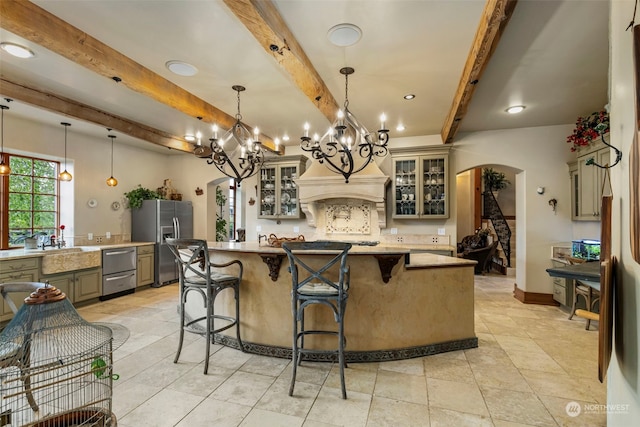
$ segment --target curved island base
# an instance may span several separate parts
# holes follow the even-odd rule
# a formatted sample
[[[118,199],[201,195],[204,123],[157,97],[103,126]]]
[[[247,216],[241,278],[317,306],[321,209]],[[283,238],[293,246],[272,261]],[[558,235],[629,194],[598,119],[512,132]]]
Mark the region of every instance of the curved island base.
[[[398,247],[370,246],[353,246],[349,256],[351,283],[345,320],[346,354],[347,362],[367,362],[399,360],[477,347],[478,343],[474,330],[474,286],[473,261],[429,254],[411,254],[410,263],[403,262],[409,250]],[[219,243],[209,243],[212,262],[220,263],[235,259],[241,260],[244,266],[244,274],[240,294],[241,318],[241,335],[245,350],[250,353],[291,359],[292,328],[291,291],[291,277],[288,271],[288,259],[284,258],[275,275],[273,265],[265,265],[263,255],[284,255],[283,249],[260,246],[256,243]],[[317,328],[334,330],[336,326],[330,311],[324,307],[312,307],[304,320]],[[233,294],[221,293],[216,300],[215,313],[232,315],[234,310]],[[335,337],[318,336],[305,338],[305,348],[336,348]],[[384,273],[376,255],[399,255],[403,257],[386,274],[387,283],[382,279]],[[192,318],[204,311],[201,300],[194,296],[186,302],[187,315]],[[238,349],[233,328],[227,334],[220,334],[215,341]],[[327,361],[332,357],[319,353],[309,355],[308,360]],[[310,266],[316,260],[323,264],[322,255],[309,253]]]

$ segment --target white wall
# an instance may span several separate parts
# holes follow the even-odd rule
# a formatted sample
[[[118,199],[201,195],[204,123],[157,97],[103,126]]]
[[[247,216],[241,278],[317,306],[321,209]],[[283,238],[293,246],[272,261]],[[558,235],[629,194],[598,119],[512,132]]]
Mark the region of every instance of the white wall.
[[[451,170],[455,173],[486,164],[499,164],[522,170],[516,177],[516,181],[517,255],[516,283],[520,289],[530,292],[552,293],[552,282],[545,269],[550,267],[550,248],[553,243],[571,240],[573,234],[570,207],[570,185],[567,162],[573,157],[565,141],[572,129],[571,125],[555,126],[479,132],[460,135],[452,150]],[[547,203],[549,198],[556,198],[559,203],[555,214]],[[538,185],[547,188],[544,197],[539,196],[536,191]]]
[[[629,199],[629,154],[635,131],[635,98],[632,33],[625,30],[633,15],[635,1],[630,0],[617,0],[611,2],[610,34],[611,58],[610,63],[611,133],[612,144],[622,150],[623,156],[621,163],[610,170],[614,197],[612,233],[612,251],[619,261],[615,315],[618,321],[614,329],[614,350],[608,372],[607,404],[629,405],[619,413],[610,410],[607,421],[608,426],[625,426],[634,425],[640,418],[639,332],[640,328],[640,317],[638,312],[640,307],[640,265],[633,260],[630,250],[629,234],[630,230]]]

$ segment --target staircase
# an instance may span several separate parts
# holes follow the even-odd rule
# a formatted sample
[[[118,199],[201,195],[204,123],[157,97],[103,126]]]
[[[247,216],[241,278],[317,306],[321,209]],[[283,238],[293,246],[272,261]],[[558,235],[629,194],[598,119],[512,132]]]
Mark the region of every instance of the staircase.
[[[504,271],[506,274],[506,268],[510,268],[512,265],[511,260],[512,256],[511,249],[511,242],[512,232],[507,220],[505,218],[495,197],[491,191],[486,191],[482,193],[483,197],[483,220],[487,220],[490,228],[497,238],[499,242],[498,251],[504,255],[499,258],[506,264],[500,264],[504,267]]]

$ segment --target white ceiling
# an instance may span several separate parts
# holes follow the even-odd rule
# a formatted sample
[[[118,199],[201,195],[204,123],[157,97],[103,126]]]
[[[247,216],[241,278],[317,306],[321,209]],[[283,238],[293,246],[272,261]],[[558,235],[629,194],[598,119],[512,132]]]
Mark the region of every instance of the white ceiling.
[[[356,70],[349,80],[349,108],[369,129],[377,129],[379,113],[386,113],[392,137],[439,134],[448,113],[484,7],[483,0],[273,0],[278,11],[339,104],[344,102],[344,78],[337,70],[348,65]],[[236,94],[230,87],[239,83],[248,89],[240,95],[243,121],[273,138],[289,134],[292,144],[298,143],[304,121],[324,131],[329,123],[277,63],[278,54],[267,52],[222,1],[184,0],[55,0],[38,0],[34,3],[230,115],[236,115]],[[607,101],[608,43],[608,0],[519,0],[500,42],[479,83],[460,127],[461,132],[574,123],[577,117],[601,109]],[[168,107],[1,28],[0,41],[20,43],[36,52],[36,57],[25,61],[0,52],[1,77],[71,99],[178,136],[201,131],[208,139],[210,126]],[[9,120],[12,113],[59,126],[62,119],[72,122],[71,131],[106,137],[107,131],[101,127],[37,109],[16,100],[4,117]],[[351,22],[363,30],[361,42],[346,48],[334,46],[327,40],[327,31],[336,24]],[[180,77],[164,68],[168,60],[184,60],[200,70],[194,77]],[[528,108],[519,115],[508,115],[503,111],[512,104],[524,104]],[[155,146],[121,135],[116,142],[142,144],[152,150]],[[405,132],[395,132],[395,125],[401,122],[406,126]],[[417,95],[411,102],[402,99],[407,92]]]

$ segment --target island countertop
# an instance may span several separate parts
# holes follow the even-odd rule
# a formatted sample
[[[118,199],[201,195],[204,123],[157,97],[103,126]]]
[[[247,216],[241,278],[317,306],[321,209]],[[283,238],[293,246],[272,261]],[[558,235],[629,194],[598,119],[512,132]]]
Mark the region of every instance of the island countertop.
[[[129,247],[136,247],[141,246],[154,245],[154,242],[123,242],[125,243],[98,245],[74,246],[61,248],[31,249],[16,249],[0,250],[0,260],[7,260],[28,258],[41,257],[52,254],[76,251],[79,250],[83,252],[96,251],[100,251],[104,249],[111,249]]]

